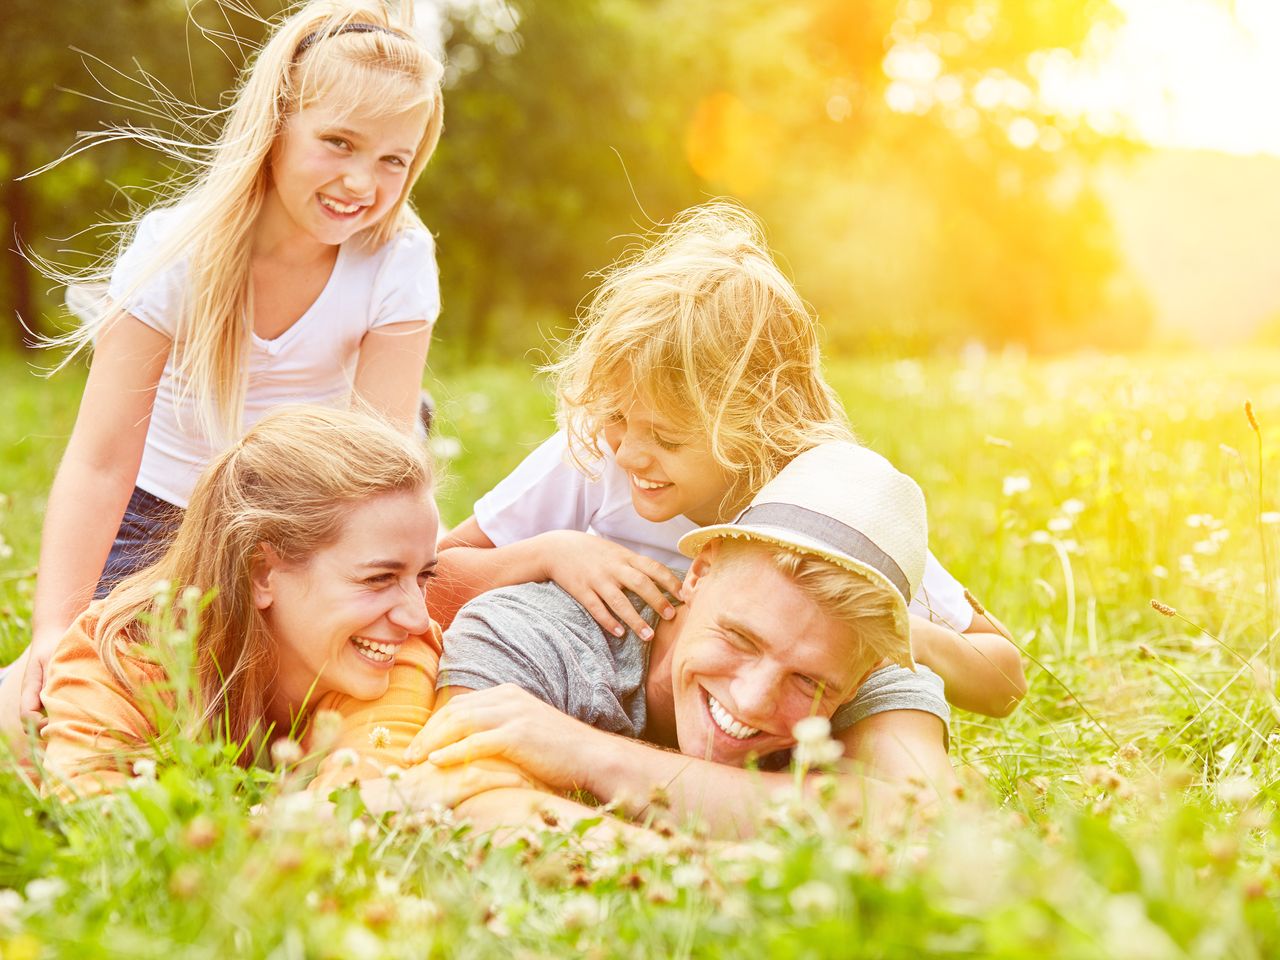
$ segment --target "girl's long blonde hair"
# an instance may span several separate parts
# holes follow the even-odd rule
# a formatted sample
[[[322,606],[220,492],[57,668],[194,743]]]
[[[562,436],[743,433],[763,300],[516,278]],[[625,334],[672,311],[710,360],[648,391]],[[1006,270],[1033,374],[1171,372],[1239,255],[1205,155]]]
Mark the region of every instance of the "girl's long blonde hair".
[[[555,377],[558,407],[576,464],[589,473],[601,456],[600,437],[609,419],[625,411],[636,394],[678,428],[687,427],[708,438],[712,455],[735,479],[722,504],[721,515],[729,515],[798,454],[825,441],[855,439],[836,394],[823,377],[817,325],[803,300],[772,258],[759,220],[734,202],[718,200],[687,209],[645,246],[616,262],[606,272],[561,360],[547,367]]]
[[[246,386],[247,353],[252,329],[251,236],[269,186],[271,150],[285,123],[297,110],[323,97],[341,109],[392,114],[428,105],[428,116],[399,199],[383,218],[363,231],[361,240],[376,249],[405,228],[423,226],[408,201],[411,188],[435,149],[443,125],[442,68],[425,45],[411,33],[413,0],[400,0],[400,20],[395,24],[380,0],[311,0],[289,14],[245,68],[214,144],[183,142],[155,132],[115,129],[89,139],[131,138],[170,154],[197,172],[187,185],[174,185],[162,203],[180,208],[180,221],[163,238],[120,300],[125,302],[160,273],[182,262],[186,270],[185,299],[177,318],[172,363],[179,403],[193,397],[203,432],[226,441],[239,437]],[[102,303],[83,327],[52,342],[82,348],[122,314],[118,306]],[[109,280],[110,268],[71,277],[55,274],[55,279],[82,283]],[[133,240],[141,216],[121,232],[117,258]],[[368,24],[380,30],[342,30],[349,24]]]
[[[165,594],[193,587],[213,594],[200,618],[196,646],[196,689],[201,725],[241,745],[259,734],[276,668],[273,642],[251,594],[251,572],[266,546],[288,562],[301,562],[339,537],[351,507],[386,492],[431,492],[432,472],[423,444],[379,418],[350,410],[300,406],[283,408],[264,417],[237,442],[213,460],[199,480],[176,536],[158,561],[121,582],[98,607],[96,637],[99,655],[114,678],[128,689],[133,686],[120,657],[129,640],[147,647],[146,625],[164,616]]]

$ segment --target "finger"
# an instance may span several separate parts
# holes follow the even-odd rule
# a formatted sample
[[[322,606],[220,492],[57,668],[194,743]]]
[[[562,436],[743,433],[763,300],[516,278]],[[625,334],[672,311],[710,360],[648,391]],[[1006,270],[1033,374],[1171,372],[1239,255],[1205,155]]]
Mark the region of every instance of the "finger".
[[[414,737],[404,755],[406,762],[413,764],[422,762],[432,751],[462,739],[471,732],[469,721],[463,715],[464,711],[460,709],[450,709],[455,701],[451,701],[431,716],[425,725]]]
[[[663,564],[651,558],[638,555],[633,564],[637,569],[651,579],[661,589],[673,597],[679,597],[682,589],[682,580]],[[664,599],[662,607],[657,606],[653,608],[668,619],[676,613],[669,602]]]
[[[637,570],[631,570],[626,582],[627,587],[638,596],[652,609],[665,619],[669,619],[668,613],[674,616],[674,610],[658,585],[642,572]]]
[[[628,597],[616,586],[602,593],[602,597],[616,615],[638,636],[643,640],[652,640],[653,631],[640,615]]]
[[[625,635],[625,629],[611,613],[599,595],[593,593],[587,598],[581,598],[575,597],[601,627],[614,636],[621,637]]]
[[[502,755],[506,740],[495,731],[487,731],[467,736],[461,740],[434,751],[427,756],[427,761],[436,767],[448,767]]]
[[[41,694],[43,683],[43,666],[37,659],[29,663],[23,679],[20,695],[20,712],[25,719],[29,717],[33,719],[39,716],[42,705]]]

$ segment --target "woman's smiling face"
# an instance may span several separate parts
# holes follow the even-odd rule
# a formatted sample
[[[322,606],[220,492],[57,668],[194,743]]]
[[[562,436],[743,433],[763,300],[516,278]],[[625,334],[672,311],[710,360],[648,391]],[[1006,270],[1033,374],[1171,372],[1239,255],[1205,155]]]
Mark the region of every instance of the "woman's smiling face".
[[[351,507],[339,537],[300,563],[282,561],[268,550],[254,572],[253,596],[274,642],[279,667],[273,702],[280,710],[295,714],[327,692],[338,692],[362,700],[374,700],[386,693],[398,649],[409,637],[428,632],[431,623],[425,604],[426,583],[436,562],[437,509],[428,490],[384,493]]]

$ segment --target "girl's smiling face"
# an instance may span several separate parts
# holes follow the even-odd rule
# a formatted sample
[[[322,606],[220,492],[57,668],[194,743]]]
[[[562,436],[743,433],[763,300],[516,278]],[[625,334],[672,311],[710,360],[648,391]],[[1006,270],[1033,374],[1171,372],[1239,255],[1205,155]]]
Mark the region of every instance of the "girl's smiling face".
[[[398,649],[409,637],[425,633],[431,628],[425,604],[425,586],[436,561],[437,510],[429,491],[384,493],[351,507],[339,538],[300,562],[285,562],[268,549],[254,571],[253,598],[270,632],[278,661],[278,674],[272,701],[279,718],[289,717],[327,692],[338,692],[362,700],[373,700],[385,694]]]
[[[431,112],[428,103],[400,113],[339,109],[334,97],[328,96],[298,110],[286,122],[274,145],[270,162],[271,181],[264,203],[259,240],[268,244],[302,236],[322,245],[337,245],[383,218],[400,198]]]
[[[721,505],[732,483],[730,473],[715,460],[705,436],[668,420],[643,399],[636,395],[625,409],[616,413],[604,427],[604,439],[614,453],[617,463],[628,474],[632,502],[639,516],[653,522],[663,522],[682,515],[702,526],[721,521]]]

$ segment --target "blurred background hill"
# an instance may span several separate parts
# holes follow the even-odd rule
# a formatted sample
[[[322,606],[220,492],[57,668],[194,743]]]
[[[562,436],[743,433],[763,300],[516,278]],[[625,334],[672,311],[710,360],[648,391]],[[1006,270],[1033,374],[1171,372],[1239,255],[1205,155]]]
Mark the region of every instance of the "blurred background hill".
[[[778,255],[822,318],[832,352],[934,353],[972,342],[1042,351],[1133,348],[1159,340],[1213,341],[1263,328],[1277,311],[1272,249],[1280,192],[1280,161],[1226,156],[1217,147],[1266,154],[1266,144],[1153,134],[1152,116],[1174,116],[1180,82],[1193,92],[1239,61],[1230,42],[1280,41],[1280,18],[1247,0],[814,0],[687,3],[671,0],[446,0],[419,4],[419,27],[439,44],[447,66],[446,135],[414,196],[438,239],[445,303],[439,346],[462,357],[519,356],[568,330],[598,271],[652,224],[710,196],[735,196],[763,217]],[[274,0],[128,0],[106,5],[89,0],[12,0],[0,48],[13,80],[0,92],[0,159],[5,245],[0,284],[5,344],[21,343],[16,315],[37,330],[57,324],[59,296],[16,251],[23,244],[39,255],[76,263],[109,247],[111,228],[155,200],[148,186],[183,169],[122,139],[104,143],[24,180],[72,146],[78,133],[123,123],[213,136],[220,99],[282,5]],[[189,130],[165,118],[180,100],[210,111]],[[1207,10],[1232,29],[1217,41],[1195,18]],[[1158,57],[1135,43],[1172,28]],[[1236,102],[1240,126],[1261,116],[1249,102]],[[1211,53],[1184,70],[1182,49]]]

